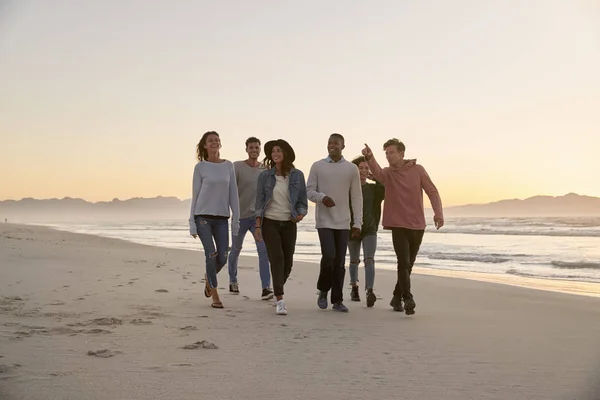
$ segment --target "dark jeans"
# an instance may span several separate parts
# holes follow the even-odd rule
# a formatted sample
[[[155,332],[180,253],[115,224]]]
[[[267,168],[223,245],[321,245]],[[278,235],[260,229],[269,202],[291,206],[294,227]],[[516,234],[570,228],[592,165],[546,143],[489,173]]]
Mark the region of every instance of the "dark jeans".
[[[206,273],[209,284],[211,288],[218,288],[217,274],[227,262],[229,242],[228,219],[201,216],[195,215],[195,221],[198,235],[202,243],[204,250],[206,262]]]
[[[321,248],[322,256],[320,266],[320,272],[317,284],[318,290],[324,292],[331,290],[331,302],[335,304],[343,301],[343,287],[345,275],[345,261],[349,234],[349,230],[342,230],[323,228],[318,228],[318,232]]]
[[[266,246],[268,257],[271,268],[271,275],[273,286],[275,296],[283,296],[284,292],[284,285],[291,273],[297,235],[297,223],[290,221],[278,221],[264,218],[262,224],[262,234],[264,242]]]
[[[410,275],[420,247],[425,230],[416,230],[404,228],[392,228],[392,240],[397,259],[397,273],[398,277],[394,292],[395,297],[401,297],[405,299],[412,296],[411,289]]]

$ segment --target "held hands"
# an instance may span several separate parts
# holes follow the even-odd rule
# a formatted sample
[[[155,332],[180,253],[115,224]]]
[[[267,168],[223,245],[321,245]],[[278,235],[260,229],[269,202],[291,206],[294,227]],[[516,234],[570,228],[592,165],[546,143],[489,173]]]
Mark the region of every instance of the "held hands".
[[[354,238],[359,238],[361,233],[361,229],[359,228],[353,227],[351,231],[351,237]]]
[[[362,151],[362,155],[364,156],[366,160],[370,160],[371,159],[373,155],[372,151],[369,146],[365,143],[365,147]]]
[[[325,196],[322,201],[322,202],[326,207],[330,208],[335,206],[335,202],[328,196]]]
[[[434,223],[437,230],[438,230],[444,226],[444,219],[440,217],[434,217]]]
[[[261,227],[256,227],[254,230],[253,234],[255,241],[259,242],[263,242],[262,231]]]
[[[304,215],[300,214],[299,214],[294,218],[290,218],[290,221],[297,223],[301,221],[303,219]]]

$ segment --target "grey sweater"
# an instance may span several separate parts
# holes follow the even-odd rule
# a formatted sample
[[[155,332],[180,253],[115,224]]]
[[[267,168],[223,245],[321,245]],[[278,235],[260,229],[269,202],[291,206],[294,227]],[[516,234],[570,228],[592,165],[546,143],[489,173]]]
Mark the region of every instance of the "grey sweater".
[[[230,209],[231,211],[231,230],[233,235],[237,235],[239,228],[239,202],[237,186],[233,164],[226,160],[220,163],[214,163],[206,161],[198,162],[194,168],[190,218],[189,220],[190,228],[190,234],[195,235],[197,232],[194,215],[206,215],[230,217]]]
[[[316,162],[312,165],[307,182],[307,198],[316,203],[316,228],[345,229],[350,229],[350,222],[351,216],[350,209],[351,205],[354,218],[353,226],[360,229],[362,224],[363,203],[361,183],[358,169],[354,164],[343,159],[338,162],[331,161],[327,158]],[[321,202],[326,195],[336,203],[334,207],[328,208]]]

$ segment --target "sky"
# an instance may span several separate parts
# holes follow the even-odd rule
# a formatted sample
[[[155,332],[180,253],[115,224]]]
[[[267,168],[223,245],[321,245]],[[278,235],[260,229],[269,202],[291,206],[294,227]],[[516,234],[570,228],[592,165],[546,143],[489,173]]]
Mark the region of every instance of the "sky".
[[[354,158],[368,142],[382,165],[387,165],[381,145],[392,136],[406,143],[406,155],[423,165],[437,186],[445,206],[545,195],[583,194],[600,197],[600,0],[455,0],[335,0],[119,1],[85,2],[77,0],[0,0],[0,199],[80,197],[91,201],[161,196],[190,197],[196,145],[204,132],[213,129],[221,134],[222,157],[233,161],[245,158],[244,139],[253,135],[264,141],[283,137],[295,148],[296,166],[308,175],[312,162],[327,156],[327,137],[335,131],[346,137],[345,157]]]

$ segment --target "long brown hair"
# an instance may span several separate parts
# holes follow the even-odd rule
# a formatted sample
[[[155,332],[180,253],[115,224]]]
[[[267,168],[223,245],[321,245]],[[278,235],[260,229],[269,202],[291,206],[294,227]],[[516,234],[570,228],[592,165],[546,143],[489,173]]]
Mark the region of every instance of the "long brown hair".
[[[208,136],[213,135],[217,135],[215,136],[219,137],[219,134],[215,131],[208,131],[203,134],[203,135],[198,144],[196,148],[197,157],[198,161],[202,161],[208,158],[208,152],[205,146]]]
[[[283,154],[283,160],[281,164],[281,172],[282,176],[288,176],[290,171],[295,167],[293,163],[289,160],[289,155],[285,148],[281,147],[280,148]],[[262,163],[269,168],[273,168],[277,165],[272,159],[270,154],[266,155]]]

